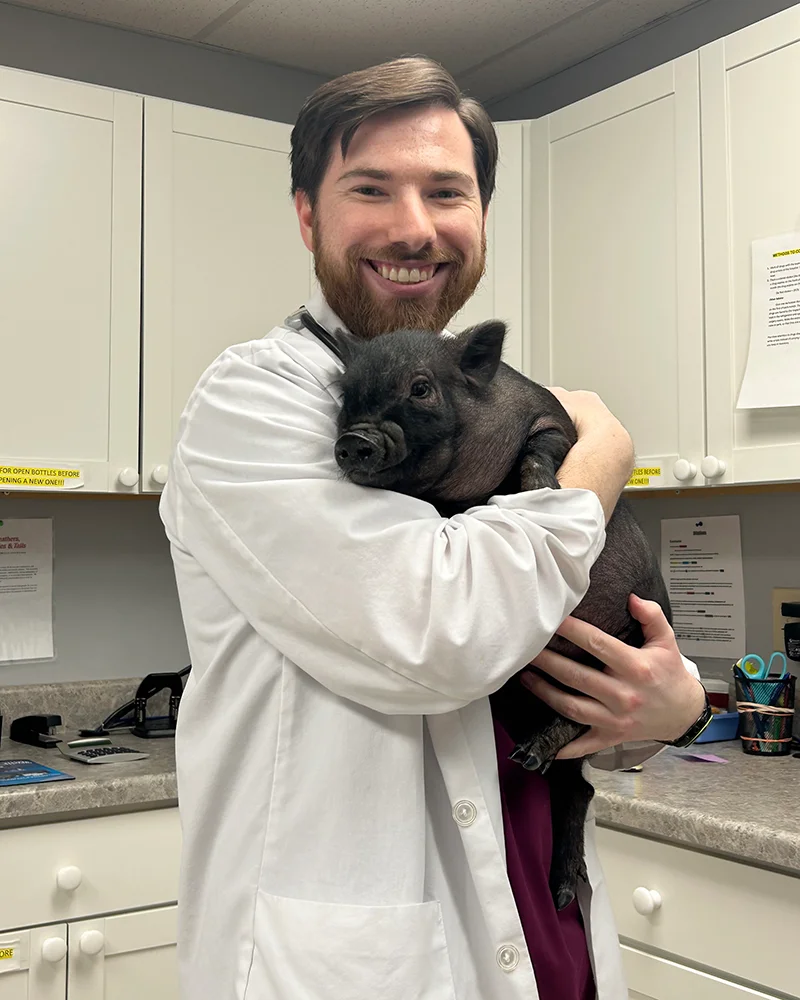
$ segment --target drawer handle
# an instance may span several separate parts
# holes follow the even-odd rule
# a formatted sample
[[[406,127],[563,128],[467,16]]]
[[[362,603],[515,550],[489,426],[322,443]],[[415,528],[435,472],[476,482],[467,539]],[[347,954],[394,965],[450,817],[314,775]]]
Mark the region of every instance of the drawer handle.
[[[638,913],[646,916],[650,915],[661,907],[662,903],[662,899],[661,895],[658,891],[639,886],[633,891],[633,906]]]
[[[80,936],[79,943],[80,951],[84,954],[93,956],[98,954],[103,950],[105,942],[103,933],[98,930],[87,930]]]
[[[82,881],[82,872],[77,866],[66,866],[58,870],[56,877],[56,881],[58,888],[64,891],[71,892],[77,889],[80,885]]]
[[[44,940],[42,944],[41,952],[43,960],[49,963],[56,963],[63,960],[67,952],[67,942],[62,938],[56,937],[52,937]]]

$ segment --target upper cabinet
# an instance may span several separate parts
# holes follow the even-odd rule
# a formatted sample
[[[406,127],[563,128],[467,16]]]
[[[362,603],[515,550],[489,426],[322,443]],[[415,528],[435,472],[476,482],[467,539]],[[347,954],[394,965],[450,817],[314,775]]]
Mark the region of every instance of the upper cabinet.
[[[661,470],[652,474],[652,486],[696,485],[703,481],[698,470],[704,454],[703,320],[699,89],[697,54],[690,54],[531,123],[531,375],[544,384],[595,390],[631,433],[636,449],[636,465]]]
[[[158,491],[166,480],[167,468],[178,419],[202,371],[228,346],[261,337],[306,301],[310,290],[311,257],[303,245],[289,189],[290,126],[194,106],[147,98],[145,104],[143,300],[142,491]]]
[[[526,163],[525,144],[526,123],[518,122],[496,123],[499,151],[496,175],[496,187],[487,218],[486,235],[487,246],[485,274],[475,293],[448,326],[455,331],[491,318],[503,319],[508,328],[503,354],[504,360],[515,368],[526,371],[529,360],[524,349],[528,327],[523,306],[523,260],[527,206],[525,168]]]
[[[76,473],[72,483],[88,491],[131,491],[138,480],[138,435],[142,100],[133,95],[19,71],[0,69],[0,258],[0,321],[3,381],[0,396],[0,466],[23,471],[0,476],[0,485],[29,477],[34,469],[45,482],[56,470]]]
[[[703,139],[703,191],[705,267],[708,417],[708,448],[711,455],[726,466],[719,482],[749,482],[800,479],[800,407],[736,410],[736,403],[747,360],[751,317],[751,241],[800,230],[800,7],[793,7],[700,50]]]

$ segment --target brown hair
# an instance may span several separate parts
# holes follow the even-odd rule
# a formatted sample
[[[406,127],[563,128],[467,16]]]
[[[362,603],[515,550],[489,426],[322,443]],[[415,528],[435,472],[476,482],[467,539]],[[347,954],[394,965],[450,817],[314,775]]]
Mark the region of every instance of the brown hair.
[[[487,207],[494,191],[498,149],[495,129],[486,111],[478,101],[463,94],[450,73],[435,61],[423,56],[400,58],[338,77],[320,86],[304,103],[291,134],[291,164],[292,196],[299,190],[305,191],[313,206],[329,162],[333,142],[338,135],[343,159],[359,126],[370,117],[395,109],[417,107],[444,107],[455,111],[466,128],[472,140],[476,173],[483,207]]]

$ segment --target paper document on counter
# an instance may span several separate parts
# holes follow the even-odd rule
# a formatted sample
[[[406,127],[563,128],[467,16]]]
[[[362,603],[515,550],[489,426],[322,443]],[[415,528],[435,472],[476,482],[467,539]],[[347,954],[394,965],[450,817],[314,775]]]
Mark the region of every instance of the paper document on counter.
[[[752,249],[751,331],[747,364],[737,404],[737,409],[800,406],[800,275],[800,232],[753,241]]]
[[[0,662],[52,658],[54,654],[53,633],[53,518],[0,519]]]
[[[664,519],[661,523],[661,568],[667,587],[673,615],[673,627],[680,650],[687,657],[717,657],[729,659],[732,664],[746,652],[743,574],[739,517],[734,515],[698,518]]]

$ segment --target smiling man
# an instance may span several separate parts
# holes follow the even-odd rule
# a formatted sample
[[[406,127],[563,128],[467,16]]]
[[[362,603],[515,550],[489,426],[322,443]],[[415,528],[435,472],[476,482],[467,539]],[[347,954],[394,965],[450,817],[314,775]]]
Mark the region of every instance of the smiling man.
[[[550,806],[546,782],[507,760],[512,744],[491,713],[489,695],[530,662],[581,693],[569,695],[530,673],[530,687],[558,710],[591,728],[561,755],[605,752],[606,766],[636,763],[658,750],[657,741],[689,740],[703,714],[704,694],[680,657],[671,630],[657,605],[631,599],[648,641],[637,651],[568,616],[588,589],[590,567],[603,547],[605,523],[632,468],[632,445],[625,431],[593,393],[559,393],[576,424],[578,440],[558,473],[562,488],[501,497],[448,520],[422,500],[341,481],[334,458],[340,364],[328,334],[341,326],[363,339],[403,326],[440,331],[473,293],[485,266],[485,220],[493,189],[498,145],[490,119],[435,62],[419,58],[395,61],[331,81],[309,97],[292,135],[292,185],[302,238],[313,253],[321,291],[295,316],[259,340],[227,349],[202,376],[182,417],[161,512],[170,541],[193,667],[180,708],[176,749],[183,844],[179,905],[182,996],[191,1000],[625,1000],[616,934],[588,822],[585,884],[574,902],[557,912],[549,894]],[[605,662],[605,672],[584,668],[543,648],[557,630]]]

